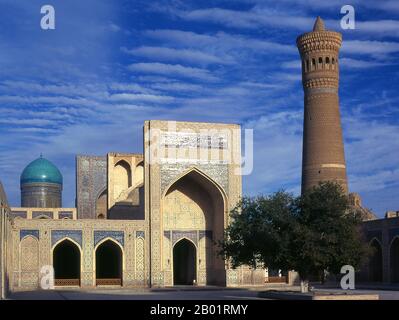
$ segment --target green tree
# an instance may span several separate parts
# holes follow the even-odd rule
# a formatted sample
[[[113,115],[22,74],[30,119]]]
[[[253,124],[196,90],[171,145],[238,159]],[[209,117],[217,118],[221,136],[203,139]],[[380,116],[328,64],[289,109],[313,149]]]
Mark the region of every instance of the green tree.
[[[225,232],[225,238],[221,245],[222,249],[221,253],[230,259],[233,267],[237,267],[241,265],[248,265],[255,268],[260,265],[264,267],[284,269],[289,266],[288,260],[290,249],[291,233],[296,220],[292,214],[295,206],[295,199],[291,194],[281,191],[269,196],[259,196],[255,198],[244,197],[238,205],[231,212],[231,222]]]
[[[290,266],[298,272],[302,280],[307,282],[311,276],[315,276],[324,281],[325,272],[335,275],[339,274],[343,265],[350,265],[357,269],[360,267],[363,259],[367,253],[366,245],[362,238],[361,227],[361,216],[351,209],[348,202],[348,198],[339,185],[332,182],[325,182],[305,192],[302,196],[297,199],[297,224],[292,234],[291,249],[291,261],[294,263]]]
[[[310,277],[315,276],[323,281],[325,272],[338,275],[342,266],[348,264],[357,269],[360,265],[367,251],[365,244],[362,240],[360,228],[361,221],[360,216],[351,210],[346,195],[338,184],[331,182],[324,182],[296,198],[282,190],[270,196],[261,196],[254,198],[245,197],[231,213],[232,221],[226,231],[224,240],[221,244],[221,253],[232,262],[233,267],[244,265],[268,267],[273,269],[296,270],[306,288]]]

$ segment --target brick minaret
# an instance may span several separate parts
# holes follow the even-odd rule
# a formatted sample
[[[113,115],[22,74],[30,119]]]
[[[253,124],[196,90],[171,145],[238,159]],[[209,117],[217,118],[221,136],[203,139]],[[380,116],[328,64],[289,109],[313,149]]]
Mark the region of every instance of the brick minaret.
[[[314,25],[313,31],[302,35],[297,38],[297,45],[302,59],[302,78],[304,93],[304,125],[302,171],[302,192],[323,181],[336,181],[348,192],[344,149],[340,119],[338,90],[339,84],[339,71],[338,56],[342,41],[342,34],[325,30],[324,23],[319,16]]]

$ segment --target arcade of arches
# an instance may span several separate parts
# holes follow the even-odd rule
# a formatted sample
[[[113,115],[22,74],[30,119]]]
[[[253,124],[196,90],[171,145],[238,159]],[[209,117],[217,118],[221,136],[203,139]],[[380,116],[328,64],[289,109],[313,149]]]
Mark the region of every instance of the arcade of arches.
[[[63,240],[54,247],[53,254],[53,264],[55,276],[55,286],[80,286],[81,270],[81,256],[79,247],[75,243],[68,239]],[[123,259],[123,253],[118,244],[111,240],[107,240],[98,245],[95,251],[96,285],[115,285],[122,286]]]
[[[173,277],[171,285],[191,285],[195,283],[212,284],[211,278],[207,280],[205,271],[214,268],[211,247],[204,237],[196,244],[186,237],[187,232],[177,227],[183,225],[180,220],[177,224],[171,225],[181,232],[172,245],[168,263],[172,266],[170,270]],[[81,281],[81,254],[79,246],[69,239],[65,239],[54,245],[52,258],[54,269],[56,286],[79,286]],[[100,243],[95,250],[95,285],[116,285],[121,286],[123,282],[123,249],[114,241],[109,239]],[[195,225],[193,221],[198,220],[198,228],[206,227],[206,212],[214,207],[214,203],[210,206],[204,205],[200,206],[195,202],[194,189],[198,192],[205,192],[191,180],[181,179],[171,187],[167,195],[175,193],[175,197],[165,199],[178,199],[183,205],[191,214],[191,220],[187,224],[193,232]],[[372,239],[369,244],[371,249],[371,253],[368,262],[368,282],[383,282],[383,249],[378,239]],[[22,268],[25,272],[37,267],[38,241],[32,237],[25,237],[21,243],[21,253],[29,259],[23,260]],[[389,253],[391,283],[399,283],[399,237],[395,237],[391,243]],[[189,182],[193,189],[189,192],[182,194],[178,192],[180,185]],[[168,226],[167,219],[164,225]],[[193,208],[190,209],[189,202]],[[200,275],[202,270],[204,274]]]
[[[374,282],[381,282],[386,284],[391,283],[399,283],[399,211],[397,212],[387,212],[384,218],[364,221],[362,225],[363,233],[365,239],[368,243],[371,252],[368,258],[357,275],[357,281]]]
[[[370,252],[367,261],[366,267],[359,272],[359,281],[394,283],[399,283],[399,236],[395,236],[388,242],[381,242],[381,240],[376,238],[371,239],[369,243]]]

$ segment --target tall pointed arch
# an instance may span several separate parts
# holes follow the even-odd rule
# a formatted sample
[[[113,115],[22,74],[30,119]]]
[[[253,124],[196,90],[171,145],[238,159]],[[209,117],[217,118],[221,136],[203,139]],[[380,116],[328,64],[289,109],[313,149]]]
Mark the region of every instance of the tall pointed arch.
[[[96,218],[99,219],[103,219],[107,217],[108,206],[107,205],[107,195],[108,197],[107,189],[105,186],[97,195],[96,199],[95,208]]]
[[[392,240],[390,246],[390,281],[393,283],[398,283],[399,281],[399,236],[395,236]]]
[[[132,172],[130,164],[124,160],[119,160],[114,166],[114,199],[116,199],[120,196],[122,192],[126,190],[132,186]]]
[[[143,183],[144,181],[144,161],[140,161],[136,166],[134,172],[134,185],[137,186]]]
[[[164,251],[168,255],[164,257],[164,263],[167,269],[173,274],[176,270],[172,270],[170,261],[175,261],[176,257],[174,255],[179,253],[174,248],[175,244],[185,238],[194,243],[198,257],[195,261],[194,269],[197,273],[194,278],[199,281],[198,284],[216,284],[217,279],[225,279],[225,265],[223,260],[217,254],[218,247],[214,243],[223,238],[224,230],[227,225],[227,197],[225,192],[219,184],[205,173],[196,167],[192,167],[178,176],[163,190],[161,205],[161,222],[164,235]],[[173,275],[170,279],[170,285],[174,283]]]
[[[194,166],[182,173],[176,177],[174,179],[164,190],[162,194],[162,198],[163,200],[170,190],[180,181],[185,178],[194,178],[194,180],[198,182],[203,186],[207,184],[212,187],[215,192],[214,195],[219,193],[223,200],[223,206],[225,211],[227,208],[227,196],[225,190],[212,178],[197,167]]]
[[[54,277],[56,286],[80,286],[81,272],[81,268],[82,252],[79,244],[70,238],[63,238],[56,243],[53,247],[52,252],[52,258],[54,270]]]
[[[374,238],[370,241],[369,245],[372,251],[371,254],[369,261],[369,281],[374,282],[381,282],[382,280],[382,274],[383,270],[382,265],[383,261],[382,252],[382,247],[380,242],[375,238]]]
[[[197,282],[197,247],[191,240],[186,238],[183,238],[173,245],[173,285],[192,285]]]
[[[123,248],[118,242],[111,238],[107,237],[99,242],[96,246],[94,252],[95,250],[94,260],[95,258],[96,282],[96,286],[103,285],[111,285],[122,286],[123,282],[124,256],[123,252]]]

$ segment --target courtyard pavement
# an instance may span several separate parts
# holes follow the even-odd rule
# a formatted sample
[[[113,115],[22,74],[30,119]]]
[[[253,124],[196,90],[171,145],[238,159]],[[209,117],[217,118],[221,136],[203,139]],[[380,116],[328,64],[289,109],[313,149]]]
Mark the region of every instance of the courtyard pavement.
[[[94,290],[76,290],[72,289],[58,290],[49,290],[16,292],[11,294],[8,298],[15,300],[268,300],[257,296],[259,291],[266,290],[271,290],[270,287],[234,288],[222,288],[214,287],[206,288],[175,287],[173,288],[151,289],[123,289],[119,288],[111,289],[106,289],[98,288]],[[364,289],[351,290],[350,292],[356,294],[378,294],[381,300],[399,300],[399,289],[391,288],[390,290]],[[319,292],[343,292],[339,289],[320,288],[314,289]],[[272,289],[284,291],[299,290],[298,287],[277,287]]]
[[[253,289],[231,289],[219,288],[205,289],[173,288],[167,288],[163,289],[107,289],[81,290],[65,289],[67,290],[26,291],[13,293],[7,298],[14,300],[249,300],[266,300],[257,296],[259,290]]]

